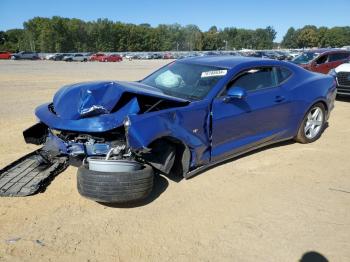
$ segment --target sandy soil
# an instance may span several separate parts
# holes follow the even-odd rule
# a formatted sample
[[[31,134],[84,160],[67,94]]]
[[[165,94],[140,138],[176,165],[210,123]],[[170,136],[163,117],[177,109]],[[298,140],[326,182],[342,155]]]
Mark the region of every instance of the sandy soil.
[[[70,168],[55,179],[44,193],[24,198],[0,198],[0,261],[298,261],[308,251],[317,251],[331,261],[350,261],[350,100],[337,101],[327,129],[319,141],[312,144],[283,143],[245,156],[212,169],[190,180],[173,181],[163,177],[157,178],[157,186],[150,198],[138,205],[126,207],[105,206],[80,197],[76,189],[76,169]],[[24,144],[21,131],[36,122],[33,111],[36,106],[51,99],[56,90],[62,85],[79,81],[112,79],[127,80],[138,80],[166,62],[164,61],[128,61],[120,63],[74,63],[39,61],[0,61],[0,168],[36,147]]]

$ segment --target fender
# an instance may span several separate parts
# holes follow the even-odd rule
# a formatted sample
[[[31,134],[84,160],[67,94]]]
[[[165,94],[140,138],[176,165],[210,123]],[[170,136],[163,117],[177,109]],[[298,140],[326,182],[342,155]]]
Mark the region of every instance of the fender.
[[[149,151],[149,146],[152,142],[164,137],[172,137],[187,145],[191,153],[191,167],[208,163],[210,160],[210,129],[209,120],[210,114],[208,105],[204,103],[198,103],[196,106],[194,102],[190,107],[184,108],[171,109],[160,112],[154,112],[143,115],[132,114],[127,117],[126,137],[128,142],[128,146],[133,150],[138,151]]]

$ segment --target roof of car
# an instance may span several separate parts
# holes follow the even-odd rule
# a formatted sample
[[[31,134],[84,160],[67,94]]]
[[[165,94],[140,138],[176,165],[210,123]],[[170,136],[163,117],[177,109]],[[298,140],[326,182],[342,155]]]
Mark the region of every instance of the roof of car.
[[[250,62],[274,61],[276,62],[276,60],[257,58],[252,57],[232,56],[224,56],[221,55],[217,56],[205,56],[195,57],[185,58],[178,61],[189,63],[204,65],[218,67],[230,69],[240,64]]]
[[[314,49],[306,51],[304,52],[311,53],[317,53],[321,54],[326,53],[341,52],[348,52],[347,50],[341,49],[334,49],[326,48],[323,48],[319,49]]]

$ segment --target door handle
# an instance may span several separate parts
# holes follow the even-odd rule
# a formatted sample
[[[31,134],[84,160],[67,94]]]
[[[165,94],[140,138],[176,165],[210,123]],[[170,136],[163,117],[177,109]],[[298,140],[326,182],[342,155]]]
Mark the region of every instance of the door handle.
[[[283,96],[276,96],[275,99],[276,104],[277,103],[281,102],[285,100],[285,97]]]

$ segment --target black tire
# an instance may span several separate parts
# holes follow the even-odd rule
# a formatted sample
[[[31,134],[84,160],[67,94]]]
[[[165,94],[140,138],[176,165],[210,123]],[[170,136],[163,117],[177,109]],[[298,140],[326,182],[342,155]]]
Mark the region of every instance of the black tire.
[[[94,201],[106,203],[121,203],[134,202],[146,198],[151,192],[153,188],[154,173],[152,167],[146,164],[143,169],[132,172],[104,172],[92,171],[84,166],[79,167],[77,173],[77,182],[78,192],[83,196]]]
[[[297,135],[294,140],[297,142],[305,144],[307,143],[311,143],[319,139],[323,132],[325,127],[326,119],[326,111],[323,103],[316,103],[311,107],[305,115],[303,120],[301,123],[300,127],[299,127]],[[306,134],[305,130],[307,121],[308,121],[308,114],[317,108],[319,108],[322,112],[323,116],[322,121],[322,123],[318,132],[314,137],[310,138],[306,136]]]

